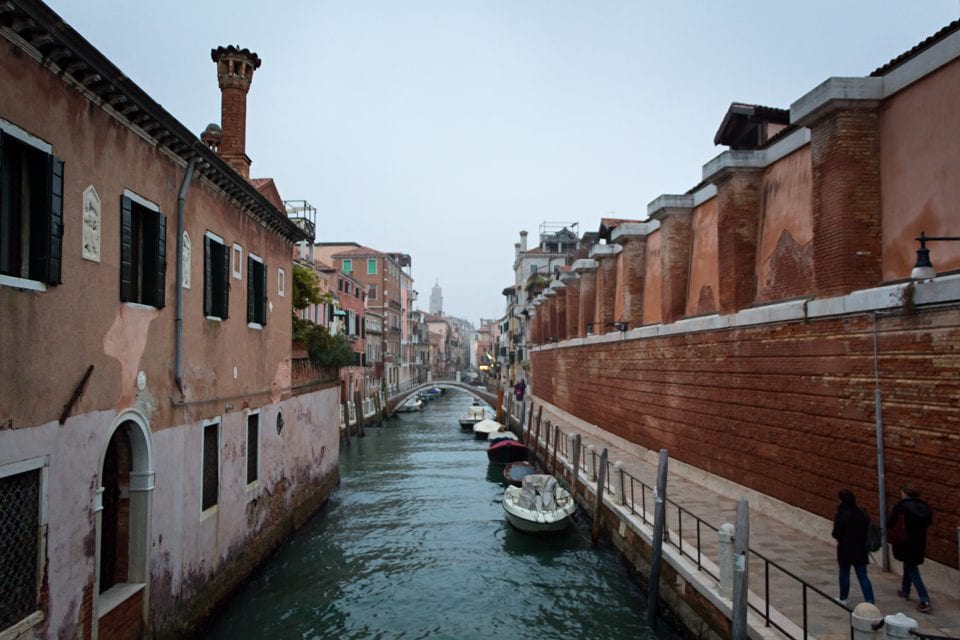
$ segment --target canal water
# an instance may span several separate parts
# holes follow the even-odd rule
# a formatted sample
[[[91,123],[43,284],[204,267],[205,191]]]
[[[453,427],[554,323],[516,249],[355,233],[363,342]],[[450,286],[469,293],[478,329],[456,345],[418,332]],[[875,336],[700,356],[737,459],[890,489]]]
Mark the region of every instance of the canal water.
[[[202,634],[203,638],[350,639],[437,638],[466,639],[479,638],[524,639],[564,638],[595,639],[681,638],[679,633],[662,624],[653,631],[644,624],[645,598],[615,551],[610,546],[591,547],[589,522],[579,513],[576,526],[556,536],[536,537],[515,530],[507,523],[500,503],[503,492],[502,467],[487,463],[485,443],[460,430],[458,421],[472,401],[466,392],[452,390],[427,404],[422,412],[403,414],[381,427],[367,428],[366,436],[341,449],[341,482],[322,511],[281,547],[255,578],[232,599]]]

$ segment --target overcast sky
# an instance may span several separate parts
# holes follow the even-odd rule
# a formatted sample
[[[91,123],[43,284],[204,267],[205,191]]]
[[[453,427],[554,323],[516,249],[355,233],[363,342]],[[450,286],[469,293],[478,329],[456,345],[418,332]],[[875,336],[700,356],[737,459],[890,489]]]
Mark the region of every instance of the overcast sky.
[[[51,0],[53,9],[168,111],[197,134],[220,117],[220,100],[211,48],[232,43],[253,50],[263,59],[248,97],[247,152],[252,159],[251,177],[274,177],[283,199],[306,199],[318,209],[318,241],[355,241],[379,250],[410,253],[420,309],[428,309],[431,286],[439,279],[446,313],[473,321],[504,314],[503,288],[512,284],[513,246],[525,228],[535,244],[541,222],[579,222],[581,231],[596,231],[601,217],[643,218],[649,202],[664,193],[683,193],[700,181],[702,165],[720,152],[711,140],[731,101],[786,107],[830,76],[864,76],[958,17],[959,0],[817,0],[802,2],[640,0],[626,1],[499,0],[486,2],[397,0],[287,1],[162,1]]]

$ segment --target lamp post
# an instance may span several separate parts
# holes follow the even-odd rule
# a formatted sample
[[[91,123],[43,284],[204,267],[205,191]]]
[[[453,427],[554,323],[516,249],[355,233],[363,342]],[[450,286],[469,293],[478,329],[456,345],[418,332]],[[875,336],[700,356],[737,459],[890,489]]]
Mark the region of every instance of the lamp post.
[[[926,248],[926,242],[931,241],[960,241],[960,237],[956,236],[951,237],[945,236],[926,236],[922,230],[919,236],[914,239],[920,242],[920,247],[917,251],[917,259],[914,267],[911,273],[911,278],[915,280],[929,279],[937,276],[929,257],[929,249]]]

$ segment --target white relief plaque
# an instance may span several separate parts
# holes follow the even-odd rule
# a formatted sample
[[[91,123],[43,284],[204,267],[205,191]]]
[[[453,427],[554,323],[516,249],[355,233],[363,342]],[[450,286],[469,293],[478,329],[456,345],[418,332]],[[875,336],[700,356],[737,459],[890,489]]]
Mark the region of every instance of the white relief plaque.
[[[101,259],[100,241],[101,237],[101,201],[93,185],[89,185],[84,191],[82,198],[82,258],[99,263]]]
[[[188,233],[184,230],[182,240],[182,268],[183,278],[182,285],[184,289],[191,289],[191,272],[190,268],[191,262],[191,242]]]

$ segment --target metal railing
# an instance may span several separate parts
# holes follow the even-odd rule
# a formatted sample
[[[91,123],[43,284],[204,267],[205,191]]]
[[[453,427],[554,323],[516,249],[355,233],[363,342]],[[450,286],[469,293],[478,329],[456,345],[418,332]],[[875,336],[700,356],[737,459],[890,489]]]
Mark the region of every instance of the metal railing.
[[[850,609],[835,601],[833,597],[770,558],[751,548],[748,553],[762,562],[763,589],[757,602],[748,601],[748,606],[763,618],[765,625],[776,629],[790,638],[805,639],[810,635],[810,595],[819,596],[836,614],[838,608],[849,615]],[[697,570],[719,582],[719,572],[710,568],[719,566],[715,558],[709,564],[703,561],[710,556],[704,550],[704,536],[714,533],[713,541],[718,541],[719,527],[698,516],[676,501],[666,498],[667,524],[665,531],[665,541],[677,550],[679,554],[696,564]],[[653,504],[654,488],[621,467],[616,467],[616,461],[607,460],[604,487],[605,493],[613,501],[618,501],[645,525],[653,526]],[[535,446],[537,454],[543,459],[546,467],[556,457],[556,464],[562,465],[560,475],[566,475],[567,464],[571,464],[570,435],[557,426],[545,421]],[[771,579],[775,574],[784,576],[800,589],[801,609],[799,622],[791,620],[799,629],[792,629],[784,623],[789,617],[773,615]],[[577,465],[579,481],[596,483],[600,453],[582,447]],[[529,442],[536,438],[537,429],[521,422],[521,437]],[[717,545],[712,548],[719,553]],[[796,604],[787,602],[788,607]],[[801,635],[794,635],[799,630]]]

